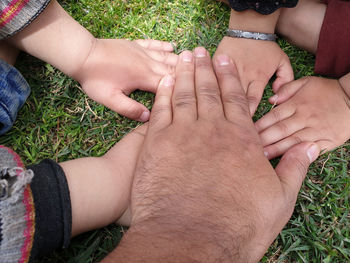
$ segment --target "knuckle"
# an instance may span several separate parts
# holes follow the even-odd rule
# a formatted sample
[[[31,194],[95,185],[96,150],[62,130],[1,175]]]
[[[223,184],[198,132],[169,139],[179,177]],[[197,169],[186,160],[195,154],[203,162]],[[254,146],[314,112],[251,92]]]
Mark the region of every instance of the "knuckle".
[[[125,116],[130,117],[128,118],[136,119],[140,117],[143,112],[143,109],[137,106],[131,106],[127,111],[125,114]]]
[[[280,122],[277,124],[277,128],[280,133],[284,136],[287,136],[289,133],[289,128],[284,122]]]
[[[192,92],[187,91],[183,91],[176,94],[175,93],[174,100],[174,107],[176,108],[178,107],[191,106],[196,103],[196,100]]]
[[[166,65],[165,64],[166,68],[168,74],[173,75],[175,74],[175,67],[171,65],[167,64]]]
[[[218,89],[219,88],[210,87],[210,85],[204,85],[206,86],[201,86],[197,88],[198,90],[199,95],[208,102],[218,104],[220,101],[220,93]]]
[[[205,59],[196,59],[196,68],[199,69],[197,68],[201,69],[201,68],[205,69],[209,68],[207,69],[211,68],[211,61],[209,59],[203,58]]]
[[[188,75],[192,77],[190,78],[193,78],[194,70],[193,64],[191,64],[187,63],[187,64],[181,66],[179,70],[178,68],[177,75],[179,74],[184,75]]]
[[[280,121],[281,117],[281,115],[278,109],[275,109],[271,111],[272,118],[276,121]]]
[[[250,105],[257,105],[259,103],[259,99],[255,96],[247,96],[247,100]]]
[[[294,143],[294,145],[302,143],[304,141],[298,136],[293,136],[292,139]]]
[[[223,103],[232,104],[239,108],[239,113],[243,115],[249,115],[250,117],[250,113],[249,111],[247,98],[245,94],[241,92],[238,92],[232,91],[227,93],[222,96]]]
[[[303,162],[300,158],[296,157],[295,158],[295,166],[298,172],[298,174],[302,176],[307,173],[308,167],[308,165]]]

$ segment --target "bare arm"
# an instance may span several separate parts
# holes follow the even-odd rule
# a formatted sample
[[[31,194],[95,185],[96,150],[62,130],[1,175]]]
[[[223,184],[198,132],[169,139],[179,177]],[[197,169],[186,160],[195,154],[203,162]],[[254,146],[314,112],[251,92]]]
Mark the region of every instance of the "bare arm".
[[[129,134],[114,146],[102,157],[91,157],[78,159],[60,163],[65,173],[67,180],[70,192],[72,211],[72,235],[74,236],[87,231],[105,226],[114,222],[119,219],[120,224],[130,225],[130,220],[126,212],[130,202],[130,191],[135,167],[139,151],[144,139],[144,135],[147,129],[145,125]]]
[[[70,76],[74,76],[74,75],[84,63],[94,45],[95,39],[88,31],[77,22],[54,0],[47,7],[41,15],[22,31],[7,40],[10,43],[20,49],[34,56],[51,64]]]

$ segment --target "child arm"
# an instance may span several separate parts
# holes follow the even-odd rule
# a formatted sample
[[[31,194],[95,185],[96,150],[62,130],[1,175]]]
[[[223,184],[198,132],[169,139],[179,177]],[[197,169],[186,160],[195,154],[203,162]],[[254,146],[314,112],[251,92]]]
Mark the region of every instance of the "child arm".
[[[114,146],[102,157],[91,157],[78,159],[60,163],[65,173],[69,187],[72,211],[72,236],[105,226],[116,221],[126,212],[130,202],[130,193],[134,169],[147,127],[144,125],[129,134]],[[130,223],[124,220],[118,222],[127,225]]]

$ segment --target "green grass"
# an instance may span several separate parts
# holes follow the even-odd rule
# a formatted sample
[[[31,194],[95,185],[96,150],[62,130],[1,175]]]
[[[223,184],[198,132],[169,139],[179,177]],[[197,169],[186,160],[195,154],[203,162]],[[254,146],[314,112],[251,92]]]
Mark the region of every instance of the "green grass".
[[[13,129],[4,136],[0,136],[0,143],[10,147],[20,154],[27,165],[47,158],[61,161],[86,156],[101,156],[116,142],[138,124],[120,116],[87,98],[81,91],[77,83],[50,66],[26,55],[22,55],[17,65],[32,87],[32,93],[20,113]],[[349,177],[350,145],[346,144],[336,150],[321,157],[312,165],[299,196],[295,211],[290,221],[263,258],[261,262],[350,262]],[[172,41],[177,43],[177,52],[201,45],[214,52],[226,29],[230,10],[222,4],[214,1],[202,0],[185,1],[145,0],[134,1],[122,0],[66,0],[60,2],[70,14],[98,38],[126,38],[130,39],[149,38]],[[116,246],[122,235],[123,229],[114,224],[103,229],[84,234],[72,240],[71,246],[63,251],[59,251],[35,261],[39,263],[59,262],[82,263],[99,261]],[[307,75],[312,75],[314,60],[313,56],[290,45],[281,39],[280,44],[290,58],[297,78]],[[258,110],[257,117],[270,111],[271,106],[266,99],[273,93],[269,87],[266,91]],[[153,95],[142,92],[135,92],[132,96],[149,107],[152,105]]]

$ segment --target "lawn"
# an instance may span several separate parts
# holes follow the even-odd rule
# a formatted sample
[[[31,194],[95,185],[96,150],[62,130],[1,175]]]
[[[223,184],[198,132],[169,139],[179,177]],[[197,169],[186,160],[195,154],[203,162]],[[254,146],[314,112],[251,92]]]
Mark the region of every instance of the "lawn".
[[[115,113],[89,99],[81,90],[78,83],[69,78],[51,66],[22,53],[17,65],[32,87],[32,93],[20,113],[13,129],[4,136],[0,136],[0,143],[12,148],[22,157],[26,164],[36,163],[45,158],[49,158],[59,161],[88,156],[100,156],[138,124]],[[347,143],[333,152],[324,154],[312,165],[298,198],[295,211],[291,219],[264,257],[261,262],[350,262],[350,231],[349,208],[350,179],[349,175],[350,161],[350,144]],[[60,2],[71,15],[97,37],[104,38],[125,38],[129,39],[150,38],[172,41],[177,44],[177,52],[186,49],[192,49],[199,45],[206,47],[210,52],[214,52],[227,27],[230,9],[218,2],[207,0],[141,0],[137,1],[121,0],[66,0]],[[117,245],[125,229],[114,225],[84,234],[72,240],[70,247],[63,251],[59,251],[37,260],[38,263],[62,262],[75,263],[98,262]],[[289,56],[293,66],[296,78],[313,74],[314,57],[306,52],[291,46],[280,38],[279,43]],[[271,106],[266,99],[273,93],[268,86],[256,115],[255,119],[269,111]],[[154,95],[142,92],[136,92],[131,96],[151,108]]]

